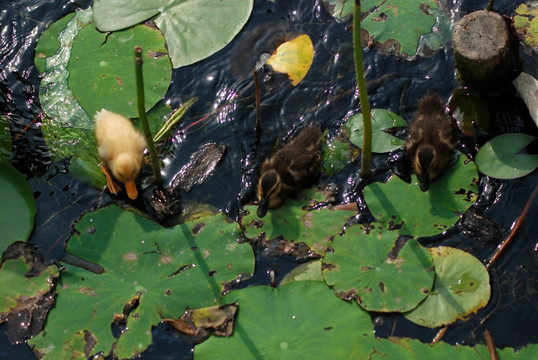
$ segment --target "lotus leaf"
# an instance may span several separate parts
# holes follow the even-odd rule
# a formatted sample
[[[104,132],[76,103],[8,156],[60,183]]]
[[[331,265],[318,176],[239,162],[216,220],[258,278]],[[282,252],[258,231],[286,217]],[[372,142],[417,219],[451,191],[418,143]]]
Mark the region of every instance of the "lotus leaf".
[[[253,7],[253,0],[228,0],[224,1],[204,0],[138,0],[134,2],[130,0],[95,0],[93,3],[94,17],[97,28],[102,31],[115,31],[132,26],[151,18],[164,35],[174,68],[191,64],[206,58],[220,50],[230,42],[242,28],[249,18]]]
[[[46,359],[70,358],[78,352],[84,354],[84,358],[100,351],[107,353],[111,352],[120,358],[129,358],[144,351],[151,342],[151,327],[157,325],[162,318],[177,318],[188,308],[199,308],[215,305],[219,299],[225,283],[236,279],[239,274],[254,272],[254,257],[249,243],[238,244],[237,240],[240,234],[237,224],[227,222],[223,214],[190,222],[171,228],[164,228],[147,219],[113,206],[85,215],[76,226],[76,234],[69,240],[67,251],[89,262],[101,265],[106,271],[102,274],[96,274],[81,268],[67,265],[60,282],[56,305],[49,315],[47,325],[48,329],[62,329],[62,331],[46,331],[30,341]],[[125,322],[126,329],[117,339],[112,335],[111,324]],[[96,341],[81,342],[79,338],[82,333]],[[67,317],[63,314],[77,314],[77,318]],[[65,349],[71,353],[63,354]]]
[[[373,337],[373,329],[369,315],[355,304],[338,300],[327,286],[321,282],[298,281],[275,288],[256,286],[234,291],[225,296],[223,300],[227,303],[237,302],[239,306],[239,314],[236,321],[233,335],[229,338],[213,337],[195,347],[195,356],[196,360],[220,359],[348,359],[356,339],[363,341]]]
[[[452,323],[459,319],[464,319],[469,315],[476,312],[488,303],[491,291],[488,272],[482,263],[472,255],[459,249],[447,247],[437,247],[429,249],[434,261],[436,277],[433,289],[423,303],[413,310],[403,315],[408,319],[420,325],[434,328]]]
[[[293,86],[295,86],[305,77],[309,70],[313,60],[314,50],[312,42],[309,36],[305,34],[303,34],[289,41],[285,42],[278,47],[270,58],[268,59],[267,64],[271,66],[274,71],[287,74],[290,79]]]
[[[371,109],[372,127],[372,152],[381,153],[388,152],[401,147],[405,144],[405,141],[393,136],[383,130],[398,127],[407,126],[407,122],[402,118],[396,114],[383,109]],[[350,142],[362,149],[363,141],[363,123],[362,114],[354,114],[349,120],[346,125],[350,132]]]
[[[399,237],[397,233],[390,231],[374,229],[365,232],[361,226],[353,226],[347,228],[344,234],[334,238],[331,252],[327,252],[323,260],[323,275],[327,284],[332,287],[339,296],[346,299],[356,298],[360,305],[368,311],[395,312],[403,312],[415,308],[428,294],[433,285],[434,279],[433,261],[427,249],[422,247],[414,238]]]
[[[479,171],[491,177],[502,179],[510,179],[524,176],[535,170],[538,166],[538,154],[520,154],[519,152],[532,142],[536,140],[535,136],[521,133],[508,133],[497,136],[482,146],[476,156],[476,163]]]
[[[16,241],[26,241],[30,235],[34,225],[34,219],[36,211],[36,207],[32,190],[23,175],[10,165],[0,161],[0,205],[0,229],[2,229],[2,235],[0,238],[0,256],[10,244]]]
[[[384,227],[391,229],[396,229],[399,233],[418,237],[431,236],[441,233],[457,222],[461,214],[472,205],[476,198],[478,176],[474,163],[465,161],[464,156],[460,156],[455,165],[449,167],[441,177],[431,182],[428,192],[422,192],[419,188],[417,177],[413,174],[410,185],[393,175],[386,184],[374,183],[365,188],[365,199],[371,212]]]

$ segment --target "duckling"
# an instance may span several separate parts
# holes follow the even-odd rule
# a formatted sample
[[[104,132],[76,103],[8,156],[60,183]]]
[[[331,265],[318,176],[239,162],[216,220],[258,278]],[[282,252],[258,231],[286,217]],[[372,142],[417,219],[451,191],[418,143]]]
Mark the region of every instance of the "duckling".
[[[112,176],[118,180],[124,183],[129,199],[137,199],[138,192],[134,181],[139,175],[144,159],[143,154],[146,147],[146,143],[145,139],[134,127],[131,121],[122,115],[118,114],[103,109],[95,115],[95,130],[98,147],[98,151],[102,162],[102,170],[105,175],[110,193],[117,194],[121,189],[114,181]],[[108,169],[113,175],[109,175]]]
[[[430,182],[441,175],[446,167],[450,164],[453,158],[456,140],[457,130],[453,123],[445,113],[445,107],[442,101],[438,95],[426,95],[420,100],[418,111],[410,127],[410,134],[405,146],[413,171],[417,175],[420,185],[420,189],[424,192],[428,190]]]
[[[281,148],[269,157],[262,163],[261,172],[257,188],[257,197],[259,202],[257,214],[260,218],[265,216],[269,208],[274,208],[280,205],[294,190],[308,182],[321,160],[320,152],[321,148],[321,128],[318,126],[308,126]]]

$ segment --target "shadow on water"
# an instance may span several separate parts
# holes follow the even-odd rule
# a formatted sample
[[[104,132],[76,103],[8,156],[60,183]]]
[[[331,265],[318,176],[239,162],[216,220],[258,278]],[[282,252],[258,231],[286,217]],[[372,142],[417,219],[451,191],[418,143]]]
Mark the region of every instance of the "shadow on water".
[[[355,79],[349,22],[332,20],[318,1],[257,1],[251,18],[241,33],[231,44],[204,61],[174,70],[170,89],[163,100],[173,108],[196,96],[201,98],[189,111],[170,140],[172,145],[165,159],[164,180],[169,183],[202,143],[213,142],[226,146],[226,154],[204,183],[180,194],[182,201],[196,201],[209,204],[236,218],[242,206],[252,200],[261,161],[299,125],[318,123],[333,133],[360,107],[355,91]],[[53,22],[71,12],[91,5],[91,0],[67,0],[63,1],[25,0],[0,3],[2,30],[0,42],[0,114],[8,118],[13,136],[13,164],[28,178],[35,195],[38,210],[35,228],[30,240],[42,249],[47,262],[57,261],[62,256],[74,222],[83,214],[112,199],[69,176],[67,160],[53,164],[39,127],[41,109],[38,96],[39,74],[33,63],[34,49],[40,34]],[[483,329],[498,330],[505,335],[494,340],[499,347],[518,347],[538,341],[534,325],[538,323],[537,285],[538,257],[535,247],[535,225],[526,220],[508,255],[501,258],[492,271],[492,301],[468,321],[452,325],[443,340],[453,344],[482,342]],[[429,58],[419,58],[411,62],[380,54],[371,48],[365,52],[366,77],[371,107],[388,109],[410,121],[420,98],[427,93],[437,92],[446,100],[458,84],[455,79],[452,49],[439,51]],[[264,69],[260,70],[262,112],[261,141],[256,145],[254,88],[251,70],[261,53],[272,51],[291,34],[306,33],[311,37],[315,48],[314,63],[304,80],[293,88],[286,78]],[[476,206],[483,216],[498,225],[497,231],[506,235],[524,207],[529,194],[538,182],[537,171],[525,178],[507,181],[480,178],[481,193]],[[494,118],[492,134],[518,131],[537,134],[521,99],[513,91],[502,97],[488,100]],[[140,359],[191,359],[193,343],[161,323],[153,329],[154,342]],[[420,239],[422,244],[454,246],[470,252],[480,259],[487,259],[498,243],[477,242],[461,222],[445,233],[431,238]],[[437,331],[415,325],[398,315],[372,314],[377,336],[405,336],[430,341]],[[295,266],[295,262],[256,256],[256,274],[241,286],[270,283],[268,271],[274,269],[279,279]],[[360,165],[356,160],[334,178],[322,180],[335,183],[341,190],[337,202],[355,201],[360,196],[355,187]],[[375,155],[373,161],[375,180],[385,180],[402,161],[401,150],[388,155]],[[4,334],[5,324],[0,326],[0,359],[35,359],[26,345],[10,345]],[[460,15],[486,7],[487,1],[461,1],[456,6],[450,1],[440,1]],[[516,6],[512,0],[497,0],[494,9],[510,15]],[[538,204],[533,204],[527,219],[537,218]],[[466,149],[472,156],[477,149]]]

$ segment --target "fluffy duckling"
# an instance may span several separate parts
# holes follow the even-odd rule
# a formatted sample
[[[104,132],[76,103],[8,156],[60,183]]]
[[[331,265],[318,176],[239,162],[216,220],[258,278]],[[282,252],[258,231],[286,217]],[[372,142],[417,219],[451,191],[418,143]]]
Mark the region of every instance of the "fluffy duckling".
[[[445,113],[445,107],[442,101],[438,95],[426,95],[420,100],[418,111],[410,127],[410,134],[405,146],[409,158],[414,172],[417,176],[420,184],[420,189],[424,192],[428,190],[430,181],[440,176],[444,170],[451,162],[453,158],[456,138],[456,128],[450,119]]]
[[[257,192],[257,196],[259,203],[257,211],[258,218],[266,215],[268,208],[274,208],[280,205],[284,200],[288,196],[298,187],[306,183],[309,179],[320,162],[321,138],[321,128],[318,126],[308,126],[281,148],[264,161],[261,168],[261,174],[258,183]]]
[[[137,199],[138,192],[134,181],[139,175],[144,159],[143,154],[146,147],[146,142],[144,137],[135,129],[130,120],[121,115],[103,109],[95,115],[95,129],[99,155],[103,164],[102,169],[107,181],[107,185],[111,193],[116,194],[122,189],[114,182],[111,176],[124,183],[129,199]],[[108,173],[107,169],[113,174]]]

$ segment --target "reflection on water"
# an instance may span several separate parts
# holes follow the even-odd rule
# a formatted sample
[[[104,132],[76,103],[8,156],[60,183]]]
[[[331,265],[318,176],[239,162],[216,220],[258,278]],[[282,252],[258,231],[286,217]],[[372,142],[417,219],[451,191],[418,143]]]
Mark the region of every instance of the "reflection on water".
[[[183,202],[196,201],[207,203],[236,217],[242,205],[252,199],[261,160],[271,153],[276,143],[284,141],[298,126],[321,124],[332,136],[351,114],[361,110],[356,90],[349,21],[332,19],[318,1],[257,1],[251,18],[239,36],[225,48],[202,62],[174,70],[171,87],[163,100],[174,108],[194,97],[200,97],[178,126],[164,161],[168,182],[189,160],[191,155],[206,143],[225,145],[226,153],[205,182],[180,195]],[[75,10],[89,6],[91,0],[48,1],[44,0],[1,2],[0,65],[0,114],[8,118],[14,139],[13,164],[29,178],[36,195],[38,213],[32,241],[42,246],[50,261],[60,258],[72,225],[82,212],[91,210],[101,201],[98,192],[70,178],[64,163],[51,165],[49,152],[39,128],[41,110],[38,97],[39,75],[33,64],[34,49],[39,35],[54,21]],[[520,346],[538,339],[532,325],[538,323],[536,296],[537,256],[534,250],[534,231],[531,224],[526,222],[508,255],[499,261],[499,272],[494,272],[492,283],[494,291],[492,302],[470,321],[451,327],[444,339],[452,343],[473,343],[480,340],[482,318],[488,317],[487,326],[495,334],[496,328],[506,336],[496,340],[498,346]],[[427,93],[437,92],[445,101],[459,85],[455,79],[452,49],[437,51],[431,57],[405,61],[368,49],[364,55],[368,92],[372,108],[384,108],[411,120],[420,97]],[[298,34],[308,34],[314,43],[314,62],[306,77],[294,88],[285,77],[262,67],[258,74],[261,84],[261,140],[256,142],[256,114],[252,69],[263,53],[270,53],[281,43]],[[510,182],[481,178],[482,193],[477,207],[507,232],[525,204],[526,198],[538,180],[536,173]],[[487,99],[496,125],[491,134],[514,131],[536,132],[520,99],[512,92],[503,97]],[[401,335],[430,340],[435,332],[410,324],[398,316],[381,316],[375,329],[378,336]],[[424,244],[440,244],[462,248],[483,259],[494,249],[495,244],[477,245],[456,226],[446,234],[423,240]],[[323,181],[340,187],[339,202],[362,201],[355,188],[360,164],[354,161],[335,177]],[[389,155],[374,155],[373,168],[376,179],[382,180],[397,169],[402,160],[402,151],[396,151]],[[487,1],[441,0],[441,4],[453,21],[465,13],[487,6]],[[496,8],[509,15],[516,6],[511,0],[497,1]],[[269,280],[259,272],[267,271],[262,258],[253,281],[260,284]],[[177,343],[164,328],[156,331],[164,345]],[[465,152],[474,155],[476,144],[465,143]],[[7,354],[25,355],[26,351],[14,347]],[[49,223],[48,214],[61,214],[61,208],[66,213]],[[535,219],[537,208],[535,204],[527,217]],[[153,346],[146,356],[162,351]],[[286,264],[277,265],[273,259],[270,266],[288,268]],[[58,204],[70,204],[66,210]]]

